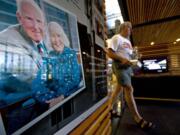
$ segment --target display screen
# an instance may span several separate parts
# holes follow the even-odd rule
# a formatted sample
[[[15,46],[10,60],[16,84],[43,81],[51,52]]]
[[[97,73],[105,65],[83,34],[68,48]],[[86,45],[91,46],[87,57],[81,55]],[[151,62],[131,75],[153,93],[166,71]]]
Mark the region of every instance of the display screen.
[[[167,57],[159,57],[157,58],[152,58],[142,59],[142,68],[143,72],[152,73],[158,73],[167,72],[168,70],[168,64]]]
[[[0,135],[9,134],[20,134],[24,131],[32,126],[71,99],[85,88],[84,73],[78,34],[77,24],[77,20],[75,15],[50,2],[42,0],[0,0],[1,5],[0,10],[1,17],[0,22]]]

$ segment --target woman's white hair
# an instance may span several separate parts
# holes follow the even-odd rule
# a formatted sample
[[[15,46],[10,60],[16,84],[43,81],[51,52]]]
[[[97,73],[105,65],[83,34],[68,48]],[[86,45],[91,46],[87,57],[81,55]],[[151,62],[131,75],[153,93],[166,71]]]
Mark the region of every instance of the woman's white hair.
[[[65,46],[69,47],[70,45],[69,38],[68,40],[67,36],[64,31],[61,25],[56,22],[52,22],[54,21],[48,23],[48,29],[49,33],[54,32],[60,35],[61,35],[62,42],[63,42]]]

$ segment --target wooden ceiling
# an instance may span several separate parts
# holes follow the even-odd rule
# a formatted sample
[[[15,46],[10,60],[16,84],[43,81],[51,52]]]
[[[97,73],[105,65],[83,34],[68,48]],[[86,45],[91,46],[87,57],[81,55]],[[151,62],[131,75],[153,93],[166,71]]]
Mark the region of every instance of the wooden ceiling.
[[[180,0],[119,0],[119,2],[122,12],[123,17],[127,20],[132,22],[133,27],[132,36],[132,41],[134,46],[143,47],[151,46],[150,45],[151,41],[152,42],[156,43],[153,45],[164,45],[173,44],[173,42],[177,40],[176,39],[180,38]],[[180,45],[179,41],[176,45]]]

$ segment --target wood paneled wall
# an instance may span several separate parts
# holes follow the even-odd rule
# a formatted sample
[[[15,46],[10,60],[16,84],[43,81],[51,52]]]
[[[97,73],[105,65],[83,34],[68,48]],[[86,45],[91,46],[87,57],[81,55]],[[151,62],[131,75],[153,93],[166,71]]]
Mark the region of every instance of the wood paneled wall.
[[[180,75],[180,42],[175,43],[177,44],[170,43],[172,44],[164,44],[149,46],[151,45],[144,47],[138,47],[139,52],[142,56],[142,58],[151,58],[155,57],[154,58],[158,57],[165,56],[168,58],[168,64],[169,72],[167,73],[163,73],[166,75]]]

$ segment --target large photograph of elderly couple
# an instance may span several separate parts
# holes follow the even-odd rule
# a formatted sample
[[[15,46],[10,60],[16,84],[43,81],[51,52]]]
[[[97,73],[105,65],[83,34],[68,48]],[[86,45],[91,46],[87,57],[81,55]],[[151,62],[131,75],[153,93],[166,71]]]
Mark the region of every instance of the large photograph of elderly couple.
[[[78,34],[76,16],[60,7],[47,0],[0,0],[0,68],[0,133],[8,134],[12,134],[29,124],[33,121],[38,121],[38,117],[44,117],[63,104],[80,92],[85,88],[85,84],[82,63],[81,53]]]

